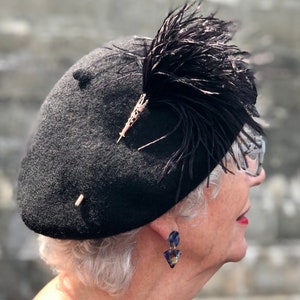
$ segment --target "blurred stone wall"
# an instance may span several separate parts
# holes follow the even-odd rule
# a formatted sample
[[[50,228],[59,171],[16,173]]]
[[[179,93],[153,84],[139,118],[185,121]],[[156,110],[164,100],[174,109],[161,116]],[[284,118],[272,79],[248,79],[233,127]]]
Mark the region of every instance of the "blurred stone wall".
[[[42,102],[54,84],[71,64],[83,55],[107,41],[125,35],[153,36],[169,8],[184,2],[180,0],[88,0],[84,1],[70,0],[59,1],[55,0],[1,0],[0,17],[0,300],[30,299],[52,275],[38,259],[35,235],[25,228],[18,216],[14,199],[14,193],[19,162],[33,121]],[[201,293],[202,297],[225,296],[239,299],[259,295],[265,300],[269,296],[283,295],[281,299],[300,299],[300,162],[300,127],[299,123],[300,95],[300,0],[211,0],[204,3],[204,12],[210,12],[218,7],[220,17],[240,20],[241,28],[235,39],[241,47],[253,53],[252,60],[256,67],[259,92],[259,107],[262,115],[269,125],[267,129],[267,154],[265,168],[268,176],[264,185],[252,191],[252,207],[248,234],[249,250],[246,258],[238,264],[228,264],[211,280]]]

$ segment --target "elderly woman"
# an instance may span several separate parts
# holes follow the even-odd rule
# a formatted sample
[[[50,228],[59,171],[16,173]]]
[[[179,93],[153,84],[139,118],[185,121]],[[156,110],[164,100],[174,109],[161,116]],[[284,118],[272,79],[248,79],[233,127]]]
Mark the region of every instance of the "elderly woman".
[[[158,299],[191,300],[224,263],[238,261],[244,257],[247,245],[244,237],[248,222],[246,215],[250,208],[249,189],[261,183],[265,176],[262,166],[265,145],[262,138],[263,130],[257,121],[258,115],[255,106],[257,96],[253,74],[244,61],[245,53],[230,43],[233,24],[218,19],[213,15],[203,18],[196,3],[190,3],[169,13],[154,39],[136,38],[115,41],[88,54],[71,67],[53,89],[43,104],[38,122],[23,160],[18,183],[18,201],[22,218],[29,228],[40,234],[40,252],[43,259],[58,273],[34,299]]]

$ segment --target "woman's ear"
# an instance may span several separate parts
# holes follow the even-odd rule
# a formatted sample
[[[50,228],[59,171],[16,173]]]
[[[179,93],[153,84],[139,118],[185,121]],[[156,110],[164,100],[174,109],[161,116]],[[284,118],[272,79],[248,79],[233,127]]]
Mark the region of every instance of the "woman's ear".
[[[170,212],[166,212],[166,213],[156,219],[150,223],[149,222],[149,227],[160,236],[161,236],[162,239],[167,240],[171,232],[175,230],[177,231],[178,229],[175,216],[171,213]]]

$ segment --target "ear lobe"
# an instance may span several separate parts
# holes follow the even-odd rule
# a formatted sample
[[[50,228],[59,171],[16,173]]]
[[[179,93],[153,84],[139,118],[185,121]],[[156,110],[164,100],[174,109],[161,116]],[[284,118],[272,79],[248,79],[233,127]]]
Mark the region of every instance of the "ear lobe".
[[[162,239],[167,240],[169,236],[171,231],[176,230],[177,232],[178,228],[178,227],[174,217],[171,213],[167,212],[150,223],[149,224],[150,228],[158,234]]]

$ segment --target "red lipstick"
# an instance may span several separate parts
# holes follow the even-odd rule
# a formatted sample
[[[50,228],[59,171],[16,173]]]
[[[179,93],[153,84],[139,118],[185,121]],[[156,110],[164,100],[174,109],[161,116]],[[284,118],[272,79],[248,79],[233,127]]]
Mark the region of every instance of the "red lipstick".
[[[249,222],[247,217],[245,216],[246,214],[249,210],[249,208],[241,214],[237,219],[236,221],[240,224],[244,225],[248,225],[248,221]]]
[[[237,219],[237,222],[240,224],[244,225],[248,225],[248,218],[243,215]]]

